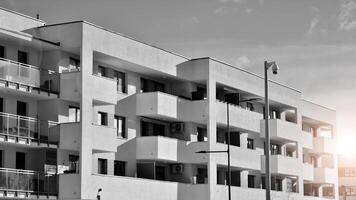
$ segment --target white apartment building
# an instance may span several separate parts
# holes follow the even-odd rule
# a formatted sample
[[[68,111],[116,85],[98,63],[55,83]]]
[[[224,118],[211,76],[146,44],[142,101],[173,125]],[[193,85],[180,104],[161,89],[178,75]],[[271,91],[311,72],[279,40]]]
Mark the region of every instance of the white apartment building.
[[[339,195],[340,195],[339,199],[342,200],[356,200],[356,161],[355,156],[341,155],[339,155],[338,158],[339,178]]]
[[[43,21],[1,8],[0,13],[0,165],[0,199],[16,199],[21,198],[38,199],[82,200],[97,199],[98,192],[102,200],[147,200],[219,200],[228,198],[227,179],[227,155],[223,153],[201,154],[195,153],[204,150],[213,151],[226,150],[227,113],[227,102],[230,106],[232,190],[232,199],[264,200],[264,145],[263,100],[264,94],[263,77],[209,57],[190,59],[139,41],[84,21],[47,25]],[[270,80],[270,108],[272,200],[282,199],[305,200],[338,199],[337,159],[335,155],[335,111],[304,100],[300,91]]]

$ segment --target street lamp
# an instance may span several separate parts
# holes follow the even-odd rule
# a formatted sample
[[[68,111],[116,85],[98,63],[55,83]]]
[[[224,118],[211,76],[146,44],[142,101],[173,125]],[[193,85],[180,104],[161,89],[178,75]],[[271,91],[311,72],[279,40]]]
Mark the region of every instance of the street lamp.
[[[266,196],[266,200],[270,200],[271,198],[271,194],[270,196],[271,190],[271,183],[270,162],[270,143],[269,122],[269,108],[268,87],[268,69],[272,68],[272,71],[274,75],[278,74],[279,68],[275,62],[274,61],[270,62],[265,61],[264,64],[264,76],[265,96],[265,138],[266,142],[265,157],[265,170],[266,176],[265,174]]]
[[[196,152],[197,153],[227,153],[228,157],[228,199],[231,200],[231,172],[230,155],[230,122],[229,113],[230,115],[229,108],[229,103],[227,103],[227,137],[227,150],[208,151],[204,150]]]

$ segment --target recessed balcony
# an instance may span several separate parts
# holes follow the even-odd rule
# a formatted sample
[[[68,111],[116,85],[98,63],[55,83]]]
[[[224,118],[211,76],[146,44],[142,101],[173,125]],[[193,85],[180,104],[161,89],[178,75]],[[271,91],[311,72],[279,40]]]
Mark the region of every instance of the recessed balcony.
[[[283,142],[296,142],[300,141],[301,133],[300,135],[300,130],[297,124],[291,122],[285,121],[278,119],[270,119],[269,122],[270,132],[270,136],[272,140],[275,140]],[[261,127],[261,133],[260,137],[265,138],[265,121],[261,119],[260,123]]]
[[[198,101],[193,101],[185,99],[169,94],[161,92],[149,92],[137,94],[136,99],[136,114],[140,116],[171,120],[187,121],[200,122],[204,121],[207,117],[207,101],[202,100]]]
[[[58,193],[57,176],[53,174],[46,174],[34,171],[28,170],[23,170],[4,168],[0,168],[0,197],[9,198],[39,198],[37,197],[55,198],[55,200]]]
[[[17,115],[6,113],[0,112],[0,142],[5,142],[26,145],[52,146],[54,147],[58,146],[59,139],[56,130],[57,123],[56,122],[40,120],[35,118]]]
[[[302,172],[303,168],[301,164],[298,159],[294,157],[290,157],[281,155],[272,155],[270,156],[270,160],[271,166],[270,164],[272,174],[288,175],[295,176],[299,176]],[[262,170],[261,170],[264,174],[265,170],[265,156],[262,156],[262,167],[261,165]]]
[[[136,137],[136,158],[139,160],[156,160],[177,162],[186,163],[200,163],[207,162],[205,155],[194,153],[202,150],[207,149],[207,142],[192,142],[192,143],[178,139],[160,136],[146,136],[142,137]]]
[[[338,181],[338,176],[337,171],[336,169],[324,168],[320,167],[318,168],[314,168],[314,183],[325,184],[336,184]]]
[[[260,132],[260,122],[262,118],[263,120],[263,115],[259,113],[251,111],[241,107],[233,105],[229,105],[230,117],[230,125],[241,129],[258,133]],[[227,107],[226,103],[218,101],[216,103],[216,114],[215,116],[218,123],[222,124],[226,124],[227,111]]]
[[[334,154],[335,152],[335,147],[336,143],[335,142],[332,138],[324,137],[314,137],[313,140],[313,152],[319,154]]]

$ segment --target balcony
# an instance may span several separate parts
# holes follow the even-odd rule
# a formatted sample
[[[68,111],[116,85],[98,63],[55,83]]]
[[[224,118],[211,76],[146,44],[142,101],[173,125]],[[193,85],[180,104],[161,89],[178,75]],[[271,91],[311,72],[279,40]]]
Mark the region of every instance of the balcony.
[[[0,58],[0,86],[10,89],[10,91],[16,90],[24,92],[35,95],[40,95],[44,97],[49,97],[58,98],[59,90],[59,76],[55,72],[46,70],[42,70],[37,67],[29,65],[2,58]]]
[[[90,75],[90,81],[88,81],[88,89],[90,89],[89,93],[87,94],[93,98],[95,104],[99,105],[112,104],[116,104],[118,99],[117,86],[117,82],[113,79],[108,78],[96,75]],[[79,102],[81,95],[81,71],[76,71],[74,72],[66,72],[61,74],[60,78],[61,98],[70,101]]]
[[[50,174],[44,174],[39,172],[27,170],[21,170],[5,168],[0,168],[0,197],[15,198],[30,198],[35,196],[39,197],[40,196],[45,196],[49,197],[52,196],[57,196],[58,191],[57,180],[57,176]]]
[[[262,118],[263,120],[263,115],[259,113],[248,110],[239,106],[230,105],[229,107],[230,113],[230,125],[241,129],[258,133],[260,132],[260,122]],[[226,124],[227,111],[227,107],[226,103],[218,101],[216,103],[216,119],[218,123],[222,124]]]
[[[176,96],[161,92],[150,92],[144,93],[137,94],[136,99],[136,115],[142,116],[172,120],[187,121],[200,122],[204,121],[207,117],[207,102],[203,100],[197,101],[192,101],[181,98]]]
[[[57,133],[56,135],[55,127],[58,123],[51,121],[46,121],[24,116],[15,115],[7,113],[0,112],[0,141],[3,142],[22,144],[29,145],[36,145],[45,146],[52,147],[50,146],[57,147],[59,140]]]
[[[313,137],[312,133],[304,131],[302,131],[301,144],[303,148],[312,149],[313,149]]]
[[[207,162],[206,158],[200,154],[194,153],[203,149],[207,149],[207,142],[194,142],[190,143],[186,141],[180,140],[173,138],[158,136],[146,136],[144,137],[136,137],[136,158],[139,160],[157,160],[177,162],[186,163],[200,163]]]
[[[303,179],[309,181],[313,181],[314,179],[314,168],[312,164],[307,163],[303,163]]]
[[[325,137],[317,137],[313,138],[313,143],[314,147],[312,151],[315,153],[322,154],[334,154],[335,152],[336,144],[334,140],[333,142],[333,139]]]
[[[314,179],[313,183],[326,184],[336,184],[338,181],[338,176],[337,171],[336,169],[324,168],[318,167],[320,168],[314,168]]]
[[[303,168],[301,164],[297,158],[280,155],[271,155],[270,158],[271,173],[274,174],[287,175],[296,176],[300,176],[300,173],[302,173]],[[265,156],[263,156],[262,159],[262,170],[261,170],[264,174],[265,170]]]
[[[277,140],[283,142],[296,142],[300,141],[301,133],[300,135],[300,130],[297,124],[290,122],[277,119],[270,119],[269,122],[270,132],[270,136],[272,140]],[[265,138],[265,122],[266,121],[262,120],[260,121],[261,127],[261,133],[260,137]]]
[[[111,127],[99,125],[95,125],[93,124],[91,128],[91,133],[93,150],[96,150],[104,152],[116,152],[117,150],[117,129]]]
[[[239,147],[230,145],[231,161],[231,166],[236,167],[255,170],[261,170],[261,157],[262,153],[260,151]],[[223,165],[227,165],[227,154],[222,153],[218,155],[220,156],[216,156],[217,162],[218,163]],[[215,147],[214,146],[214,150],[217,150],[222,151],[227,150],[227,146],[228,145],[224,144],[217,143]]]
[[[80,123],[78,122],[72,122],[68,123],[62,123],[58,125],[58,129],[60,139],[59,148],[62,149],[77,151],[81,150],[80,149],[80,129],[81,131]]]

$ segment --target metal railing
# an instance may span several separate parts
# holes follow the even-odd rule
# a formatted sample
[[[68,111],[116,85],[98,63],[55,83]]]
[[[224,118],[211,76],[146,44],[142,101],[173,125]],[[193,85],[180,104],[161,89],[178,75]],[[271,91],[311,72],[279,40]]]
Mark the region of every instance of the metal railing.
[[[20,84],[35,88],[35,89],[48,92],[59,93],[59,87],[60,83],[59,74],[53,71],[41,69],[37,67],[30,65],[3,58],[0,58],[0,80],[2,80],[17,84]]]
[[[8,192],[23,193],[28,193],[40,195],[58,195],[58,184],[57,175],[53,174],[45,173],[38,172],[30,170],[22,170],[6,168],[0,168],[0,191]]]
[[[22,142],[28,144],[31,142],[36,142],[43,143],[54,144],[58,145],[59,141],[59,133],[55,126],[59,124],[57,122],[41,120],[35,118],[23,116],[0,112],[0,136],[5,137],[5,141],[20,143]]]

